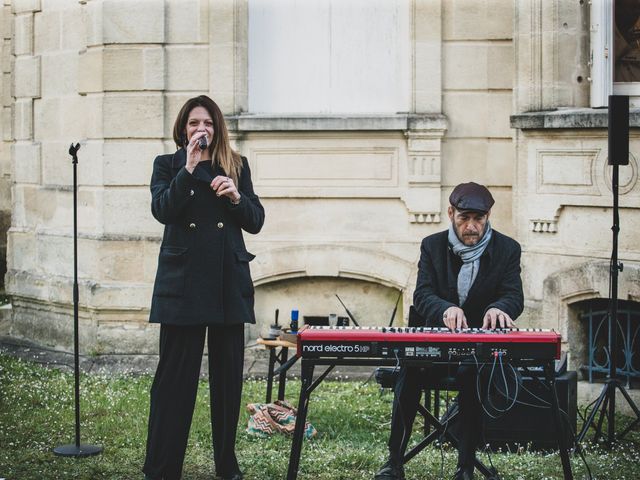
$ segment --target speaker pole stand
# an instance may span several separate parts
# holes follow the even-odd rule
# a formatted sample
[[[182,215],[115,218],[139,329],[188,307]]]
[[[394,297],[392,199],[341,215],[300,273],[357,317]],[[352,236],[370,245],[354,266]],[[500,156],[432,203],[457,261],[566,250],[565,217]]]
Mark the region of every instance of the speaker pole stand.
[[[61,456],[84,457],[95,455],[101,453],[103,449],[99,446],[83,444],[80,443],[80,397],[79,374],[79,322],[78,315],[79,303],[77,247],[77,152],[81,145],[77,143],[74,147],[73,143],[68,150],[73,159],[73,198],[74,208],[73,212],[74,226],[74,278],[73,291],[74,313],[74,366],[75,388],[75,443],[58,446],[53,449],[54,454]]]
[[[606,415],[607,421],[607,427],[606,442],[609,447],[617,440],[621,440],[632,429],[640,423],[640,411],[629,395],[621,381],[617,379],[617,345],[618,303],[618,273],[623,270],[623,264],[618,261],[618,235],[620,230],[619,213],[619,164],[628,164],[628,124],[629,96],[613,96],[609,97],[609,163],[612,167],[613,219],[612,231],[613,235],[610,269],[611,288],[608,318],[609,354],[609,374],[602,391],[576,439],[577,443],[581,443],[590,427],[595,426],[594,442],[603,435],[602,428],[603,421]],[[616,390],[619,390],[630,407],[636,415],[636,419],[618,435],[615,434]],[[614,135],[616,140],[621,140],[614,133],[619,119],[613,119],[612,110],[619,110],[626,113],[626,148],[622,148],[623,156],[615,153],[620,146],[615,146]],[[596,426],[592,425],[599,411],[600,415]],[[619,156],[627,158],[614,158]]]

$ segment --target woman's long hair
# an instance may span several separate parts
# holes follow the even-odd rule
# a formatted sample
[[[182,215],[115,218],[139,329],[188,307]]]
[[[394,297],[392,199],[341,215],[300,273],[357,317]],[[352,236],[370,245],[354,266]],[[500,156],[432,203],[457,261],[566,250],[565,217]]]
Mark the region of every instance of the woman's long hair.
[[[191,98],[184,104],[179,113],[174,124],[173,133],[173,138],[178,148],[185,147],[186,141],[186,127],[189,115],[192,110],[199,106],[205,108],[209,113],[213,122],[213,140],[208,148],[212,158],[213,166],[218,165],[222,168],[226,175],[232,178],[235,184],[238,185],[238,181],[242,167],[242,160],[240,155],[232,149],[230,145],[228,132],[223,114],[217,104],[210,97],[203,95],[197,97]]]

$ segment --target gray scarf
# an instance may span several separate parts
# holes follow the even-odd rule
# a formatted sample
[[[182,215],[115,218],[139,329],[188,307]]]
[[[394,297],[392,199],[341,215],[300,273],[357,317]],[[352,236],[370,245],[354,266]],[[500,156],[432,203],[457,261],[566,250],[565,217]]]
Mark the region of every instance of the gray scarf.
[[[465,303],[470,289],[476,279],[479,268],[480,258],[487,246],[492,236],[491,224],[487,222],[485,233],[481,240],[476,244],[472,246],[466,246],[457,236],[454,229],[453,224],[450,225],[448,233],[448,241],[454,253],[462,259],[463,264],[458,275],[457,282],[458,293],[461,307]]]

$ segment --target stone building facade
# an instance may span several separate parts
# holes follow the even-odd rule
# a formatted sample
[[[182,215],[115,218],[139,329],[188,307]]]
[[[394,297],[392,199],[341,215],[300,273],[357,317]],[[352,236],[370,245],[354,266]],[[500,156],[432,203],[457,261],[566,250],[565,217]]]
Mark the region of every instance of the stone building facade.
[[[72,208],[70,142],[80,141],[79,197],[80,313],[83,349],[96,353],[136,354],[156,351],[157,328],[146,323],[162,228],[150,215],[148,186],[154,156],[175,150],[170,134],[177,111],[185,99],[203,92],[213,96],[227,116],[234,146],[250,161],[255,187],[265,206],[268,220],[259,236],[247,236],[248,249],[257,256],[251,265],[256,288],[257,326],[247,328],[249,342],[267,328],[277,308],[285,319],[294,307],[304,315],[343,314],[336,292],[362,324],[386,325],[398,295],[402,292],[396,321],[404,323],[412,297],[421,238],[448,227],[447,198],[454,184],[471,180],[489,185],[497,202],[491,217],[494,228],[515,237],[523,246],[523,276],[527,301],[522,325],[558,328],[578,366],[584,357],[583,332],[574,306],[580,301],[606,297],[611,217],[605,111],[590,109],[589,90],[590,23],[588,2],[568,0],[381,0],[376,2],[321,0],[311,3],[319,15],[352,4],[331,22],[330,38],[306,47],[304,11],[299,15],[265,0],[5,0],[2,9],[2,143],[0,147],[0,219],[10,217],[5,285],[14,305],[9,334],[68,349],[72,330]],[[623,168],[621,258],[627,266],[621,277],[620,298],[640,302],[639,252],[632,233],[640,227],[636,155],[640,145],[635,128],[631,135],[631,167]],[[340,70],[355,64],[366,73],[355,86],[334,70],[328,80],[310,75],[313,66],[324,61]],[[380,40],[394,46],[370,57],[366,46]],[[281,81],[300,102],[290,102]],[[372,60],[388,57],[388,66]]]

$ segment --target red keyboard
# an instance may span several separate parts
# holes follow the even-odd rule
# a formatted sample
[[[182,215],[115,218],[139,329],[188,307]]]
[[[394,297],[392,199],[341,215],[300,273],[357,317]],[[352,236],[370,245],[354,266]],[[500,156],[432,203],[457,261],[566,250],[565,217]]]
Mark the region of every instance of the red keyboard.
[[[399,327],[347,327],[307,326],[300,330],[297,339],[297,355],[306,358],[322,358],[351,357],[366,358],[417,359],[437,361],[455,361],[465,358],[487,361],[496,358],[507,360],[551,360],[560,358],[561,336],[553,330],[533,329],[498,329],[494,330],[464,329],[456,332],[445,328]]]

